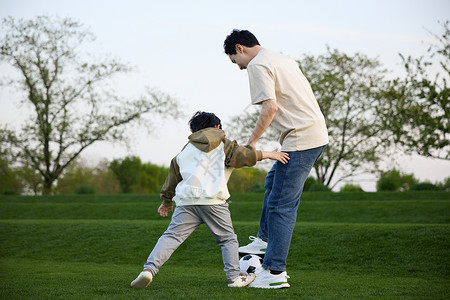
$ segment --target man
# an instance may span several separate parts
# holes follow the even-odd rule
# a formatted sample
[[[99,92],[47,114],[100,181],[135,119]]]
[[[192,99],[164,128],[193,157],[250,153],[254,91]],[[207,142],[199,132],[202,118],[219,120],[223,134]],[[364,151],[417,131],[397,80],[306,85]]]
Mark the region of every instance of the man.
[[[248,286],[260,288],[286,288],[290,286],[287,280],[286,263],[303,185],[314,163],[319,157],[328,143],[328,135],[324,117],[316,100],[309,83],[294,60],[288,57],[261,47],[255,36],[247,30],[235,30],[227,37],[224,43],[225,52],[233,63],[237,64],[241,70],[247,69],[248,73],[252,105],[262,105],[260,116],[247,144],[253,147],[271,123],[280,133],[281,150],[289,154],[290,159],[287,164],[275,163],[266,178],[264,200],[257,238],[249,237],[254,241],[246,246],[238,248],[241,253],[265,254],[262,267],[256,271],[257,278]]]

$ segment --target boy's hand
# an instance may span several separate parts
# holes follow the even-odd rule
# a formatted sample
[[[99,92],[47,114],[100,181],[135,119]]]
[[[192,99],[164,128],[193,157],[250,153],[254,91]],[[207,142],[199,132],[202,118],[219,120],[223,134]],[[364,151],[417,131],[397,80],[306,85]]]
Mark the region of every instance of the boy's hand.
[[[269,158],[270,159],[277,160],[284,164],[286,164],[288,161],[290,159],[288,154],[284,152],[278,152],[278,150],[276,148],[274,151],[270,152],[262,151],[263,159]]]
[[[165,217],[167,216],[169,211],[173,212],[173,202],[170,206],[166,206],[163,204],[162,203],[158,209],[158,213],[161,215],[159,216]]]

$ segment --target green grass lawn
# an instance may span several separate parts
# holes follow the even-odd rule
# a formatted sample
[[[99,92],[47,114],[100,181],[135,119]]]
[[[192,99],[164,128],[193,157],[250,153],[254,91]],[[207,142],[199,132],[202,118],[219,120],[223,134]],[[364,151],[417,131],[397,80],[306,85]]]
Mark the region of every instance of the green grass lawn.
[[[220,250],[205,226],[200,226],[161,269],[150,286],[144,290],[132,290],[128,285],[139,273],[149,253],[171,220],[160,216],[155,212],[160,203],[157,195],[111,195],[31,197],[0,197],[0,299],[404,299],[450,299],[450,192],[416,192],[411,193],[304,193],[288,259],[288,271],[291,288],[282,290],[264,290],[248,288],[234,289],[227,287]],[[240,244],[247,244],[249,235],[257,234],[263,194],[244,194],[231,196],[230,207],[234,225]]]

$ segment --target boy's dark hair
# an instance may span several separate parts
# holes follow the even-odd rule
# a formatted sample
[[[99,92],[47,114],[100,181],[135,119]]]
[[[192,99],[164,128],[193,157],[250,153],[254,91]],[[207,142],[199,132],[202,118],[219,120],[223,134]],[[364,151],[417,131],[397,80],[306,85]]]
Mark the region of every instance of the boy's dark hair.
[[[239,44],[248,47],[252,47],[258,45],[260,45],[257,39],[250,31],[246,30],[242,30],[234,29],[231,33],[231,34],[227,36],[224,42],[224,49],[226,54],[231,55],[236,54],[236,44]]]
[[[192,133],[193,133],[205,128],[214,127],[215,125],[219,125],[220,130],[222,128],[221,121],[214,113],[203,112],[201,111],[197,111],[188,122],[189,125]]]

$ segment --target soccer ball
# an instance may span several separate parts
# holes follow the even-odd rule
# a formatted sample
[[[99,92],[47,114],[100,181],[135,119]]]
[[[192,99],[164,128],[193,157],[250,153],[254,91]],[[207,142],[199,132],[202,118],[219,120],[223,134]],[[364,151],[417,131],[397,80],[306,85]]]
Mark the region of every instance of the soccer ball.
[[[240,271],[248,274],[250,273],[254,273],[256,269],[262,265],[263,260],[260,256],[252,254],[248,254],[241,258],[239,262],[240,264]]]

